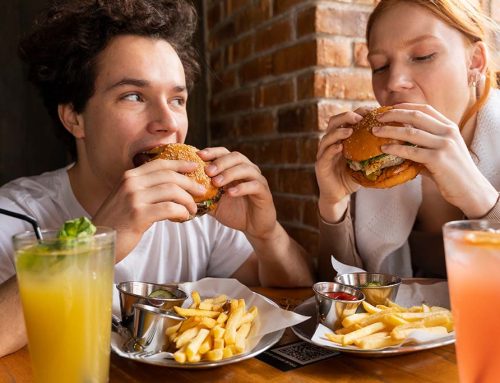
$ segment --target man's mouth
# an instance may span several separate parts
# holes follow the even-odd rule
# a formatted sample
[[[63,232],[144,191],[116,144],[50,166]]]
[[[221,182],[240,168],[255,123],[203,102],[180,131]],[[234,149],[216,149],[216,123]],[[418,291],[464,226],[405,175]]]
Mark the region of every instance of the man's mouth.
[[[141,166],[142,165],[147,162],[148,162],[153,158],[159,153],[161,152],[161,145],[160,145],[144,151],[142,151],[134,155],[132,161],[135,167]]]

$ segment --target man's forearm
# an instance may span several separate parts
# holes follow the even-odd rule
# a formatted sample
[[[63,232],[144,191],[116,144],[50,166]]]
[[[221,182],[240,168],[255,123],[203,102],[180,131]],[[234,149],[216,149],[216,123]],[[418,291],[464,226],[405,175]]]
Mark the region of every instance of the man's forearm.
[[[20,298],[16,278],[13,277],[0,285],[0,357],[16,351],[25,345],[27,342],[24,320]]]
[[[313,282],[311,258],[301,246],[289,236],[281,225],[277,224],[274,235],[270,236],[264,240],[253,238],[248,238],[252,245],[257,256],[258,264],[258,273],[260,284],[264,286],[290,287],[305,286],[311,286]]]

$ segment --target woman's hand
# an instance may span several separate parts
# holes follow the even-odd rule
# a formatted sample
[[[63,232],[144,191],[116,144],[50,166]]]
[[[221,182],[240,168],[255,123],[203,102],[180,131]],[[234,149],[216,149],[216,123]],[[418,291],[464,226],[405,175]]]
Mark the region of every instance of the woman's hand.
[[[315,169],[318,184],[320,193],[318,205],[321,217],[328,222],[338,222],[343,215],[347,206],[348,200],[348,196],[359,189],[359,185],[353,181],[346,168],[346,162],[342,154],[342,141],[351,136],[353,130],[347,126],[360,122],[367,109],[363,108],[353,112],[351,111],[339,114],[331,117],[325,134],[319,144]]]
[[[224,225],[243,232],[252,238],[263,240],[270,239],[276,233],[277,225],[276,212],[270,190],[267,181],[260,171],[258,167],[242,154],[237,152],[229,152],[226,148],[220,147],[206,148],[198,153],[203,160],[213,162],[205,168],[207,175],[212,177],[212,182],[215,186],[224,188],[224,192],[213,215]]]
[[[436,184],[441,194],[446,201],[462,210],[468,218],[479,217],[485,214],[495,203],[498,193],[477,168],[461,135],[458,126],[429,105],[404,103],[396,105],[390,110],[378,117],[380,122],[397,122],[406,125],[402,127],[386,126],[374,128],[372,132],[376,136],[396,139],[410,143],[417,146],[394,144],[382,146],[382,151],[423,164]]]

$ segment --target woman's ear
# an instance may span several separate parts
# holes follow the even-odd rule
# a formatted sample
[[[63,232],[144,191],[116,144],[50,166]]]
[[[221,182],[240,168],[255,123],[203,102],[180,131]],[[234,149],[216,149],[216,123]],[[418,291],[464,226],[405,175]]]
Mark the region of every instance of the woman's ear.
[[[469,78],[478,78],[481,74],[485,74],[486,70],[487,70],[488,56],[487,50],[484,41],[478,41],[473,44],[470,51],[469,63],[468,70],[469,74]]]
[[[69,104],[58,104],[58,113],[60,120],[65,128],[76,138],[85,138],[85,133],[83,120],[80,114],[75,111],[72,104],[68,103]]]

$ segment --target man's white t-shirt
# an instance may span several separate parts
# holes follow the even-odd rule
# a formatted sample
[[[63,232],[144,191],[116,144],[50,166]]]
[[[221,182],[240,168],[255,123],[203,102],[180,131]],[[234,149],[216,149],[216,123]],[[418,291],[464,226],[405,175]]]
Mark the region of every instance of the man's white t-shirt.
[[[194,281],[207,276],[216,277],[229,277],[241,266],[254,250],[242,232],[226,227],[209,215],[205,215],[183,223],[176,223],[169,221],[156,222],[146,231],[139,243],[129,255],[115,266],[115,282],[130,281],[142,281],[162,283],[186,281]],[[67,169],[63,168],[37,176],[20,178],[9,183],[0,188],[0,208],[6,209],[33,216],[43,229],[58,229],[66,220],[89,215],[76,200],[70,185]],[[15,274],[12,238],[14,234],[28,230],[32,230],[31,226],[23,221],[0,214],[0,284]]]

